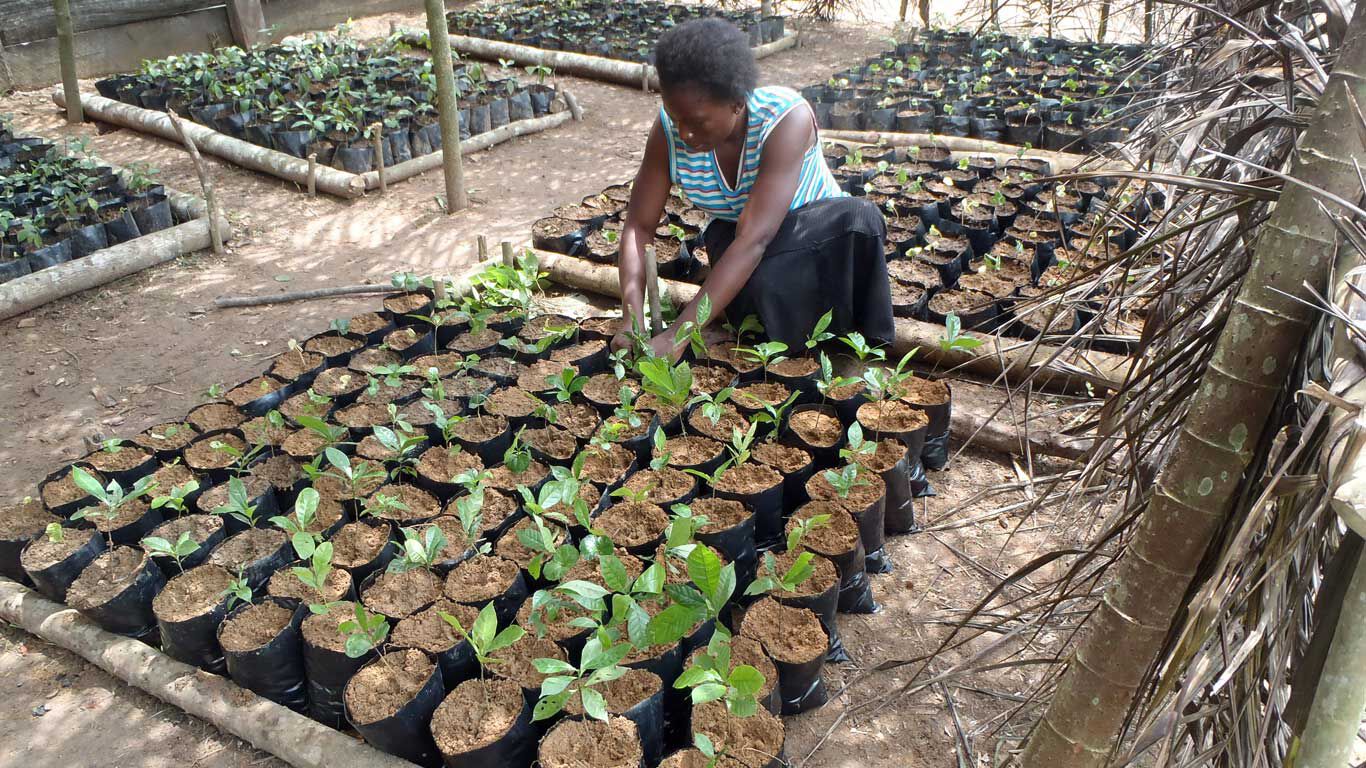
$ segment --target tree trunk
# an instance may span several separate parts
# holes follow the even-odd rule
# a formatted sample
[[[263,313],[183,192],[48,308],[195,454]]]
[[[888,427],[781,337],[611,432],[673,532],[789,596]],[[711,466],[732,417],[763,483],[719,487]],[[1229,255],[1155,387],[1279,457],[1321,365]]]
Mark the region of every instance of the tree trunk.
[[[56,20],[58,41],[60,72],[67,104],[67,123],[78,124],[84,121],[83,108],[79,97],[78,74],[76,66],[73,24],[69,0],[53,0],[54,13]]]
[[[1310,712],[1299,750],[1294,762],[1295,768],[1333,768],[1348,765],[1366,702],[1366,576],[1366,560],[1358,553],[1355,571],[1348,586],[1342,609]]]
[[[930,0],[919,0],[919,12],[923,27],[928,29],[930,26]]]
[[[1096,42],[1103,42],[1107,32],[1111,10],[1111,0],[1103,0],[1099,10],[1099,17],[1096,35]]]
[[[1331,221],[1319,211],[1319,198],[1299,184],[1286,183],[1272,216],[1256,239],[1253,258],[1183,425],[1165,461],[1148,506],[1129,545],[1113,569],[1112,580],[1058,684],[1050,706],[1031,735],[1021,758],[1023,768],[1091,768],[1104,765],[1119,739],[1125,718],[1160,650],[1203,556],[1221,527],[1267,424],[1271,409],[1316,313],[1313,290],[1322,294],[1336,253],[1337,233]],[[1355,200],[1361,184],[1352,159],[1366,154],[1355,107],[1366,100],[1366,14],[1358,8],[1317,114],[1302,137],[1288,175],[1340,197]]]
[[[898,15],[898,21],[905,23],[909,4],[909,0],[900,0],[900,3]]]
[[[463,163],[460,145],[460,133],[454,76],[444,0],[425,0],[430,46],[437,81],[436,85],[440,131],[442,138],[443,161],[446,195],[446,210],[448,214],[469,207],[463,177]]]
[[[1151,43],[1153,39],[1155,22],[1154,16],[1155,12],[1155,0],[1144,0],[1143,6],[1144,42]]]

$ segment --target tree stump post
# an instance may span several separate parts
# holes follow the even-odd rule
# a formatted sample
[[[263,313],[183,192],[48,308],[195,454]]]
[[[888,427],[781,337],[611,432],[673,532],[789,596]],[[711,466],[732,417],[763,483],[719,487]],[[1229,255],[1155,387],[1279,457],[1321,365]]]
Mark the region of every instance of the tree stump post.
[[[84,121],[84,112],[80,97],[75,57],[74,32],[69,0],[52,0],[56,19],[61,76],[65,97],[68,123],[78,124]]]
[[[429,42],[435,72],[439,120],[443,152],[443,170],[446,192],[446,212],[450,214],[468,207],[468,199],[464,184],[458,108],[453,67],[444,0],[424,0],[429,34]]]

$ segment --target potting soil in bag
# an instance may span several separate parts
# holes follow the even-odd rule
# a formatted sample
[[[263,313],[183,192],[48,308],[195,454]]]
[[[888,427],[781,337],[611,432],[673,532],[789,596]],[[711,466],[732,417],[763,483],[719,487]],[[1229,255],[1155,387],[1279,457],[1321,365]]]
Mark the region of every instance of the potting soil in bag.
[[[228,675],[239,685],[296,712],[303,712],[307,705],[306,681],[300,625],[309,612],[303,605],[291,609],[283,600],[267,598],[262,604],[241,607],[232,612],[219,630],[219,642],[223,649]],[[275,630],[274,636],[263,644],[258,644],[259,636]],[[248,610],[252,615],[243,617]]]
[[[343,696],[347,682],[374,654],[352,660],[343,652],[344,640],[337,628],[339,623],[354,615],[354,603],[341,602],[330,605],[327,613],[310,616],[304,622],[301,629],[304,640],[303,651],[308,687],[308,716],[334,729],[341,729],[346,724]]]
[[[162,649],[168,656],[216,674],[222,674],[226,669],[222,652],[217,639],[217,630],[227,613],[226,591],[233,580],[232,574],[219,566],[207,565],[184,572],[172,578],[152,602],[161,636]]]
[[[429,727],[432,715],[445,697],[445,691],[438,665],[424,652],[413,650],[402,650],[387,654],[373,661],[353,677],[347,688],[346,705],[348,720],[369,744],[385,752],[424,766],[439,765],[438,752]],[[393,714],[375,719],[372,711],[364,718],[357,707],[363,704],[365,690],[383,689],[394,684],[392,679],[401,673],[405,677],[425,674],[425,681],[417,692]]]

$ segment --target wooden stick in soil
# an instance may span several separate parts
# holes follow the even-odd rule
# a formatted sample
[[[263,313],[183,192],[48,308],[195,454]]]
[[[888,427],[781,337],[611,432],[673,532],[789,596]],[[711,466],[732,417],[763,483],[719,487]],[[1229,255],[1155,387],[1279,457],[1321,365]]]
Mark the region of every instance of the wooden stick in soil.
[[[652,337],[663,332],[662,308],[655,249],[654,245],[647,245],[644,251],[646,290],[651,332]]]
[[[310,197],[316,197],[317,167],[317,157],[316,153],[310,153],[307,159],[309,165],[308,169],[307,190]]]
[[[584,113],[575,96],[568,90],[561,90],[565,102],[569,109],[573,120],[580,123],[584,118]]]
[[[56,21],[61,77],[67,104],[67,121],[71,124],[78,124],[84,121],[84,113],[80,98],[75,55],[74,32],[69,0],[52,0]]]
[[[344,295],[382,293],[393,291],[390,285],[366,285],[335,286],[269,295],[220,297],[214,300],[214,308],[231,308],[283,303]]]
[[[383,149],[383,132],[381,123],[376,122],[371,127],[374,161],[378,176],[379,189],[382,193],[387,192],[387,185],[386,172]]]
[[[0,618],[35,636],[71,652],[126,683],[211,724],[299,768],[414,768],[412,763],[381,752],[360,741],[241,688],[225,677],[208,673],[174,660],[144,643],[107,632],[74,610],[47,600],[19,584],[0,577]]]
[[[501,246],[501,254],[503,265],[510,269],[516,268],[516,260],[514,254],[513,247],[511,243],[507,241],[502,241]]]
[[[478,259],[482,262],[488,260],[488,245],[487,236],[483,234],[477,235],[477,247]]]
[[[446,212],[450,214],[469,207],[463,177],[463,165],[454,74],[444,0],[424,0],[427,19],[429,43],[437,80],[436,85],[440,131],[442,136],[442,151],[443,171],[446,190]]]
[[[166,113],[173,127],[190,155],[200,182],[208,211],[208,220],[213,252],[220,256],[224,251],[223,240],[218,221],[219,210],[216,201],[215,189],[206,164],[201,156],[195,143],[186,131],[179,117],[169,109]]]

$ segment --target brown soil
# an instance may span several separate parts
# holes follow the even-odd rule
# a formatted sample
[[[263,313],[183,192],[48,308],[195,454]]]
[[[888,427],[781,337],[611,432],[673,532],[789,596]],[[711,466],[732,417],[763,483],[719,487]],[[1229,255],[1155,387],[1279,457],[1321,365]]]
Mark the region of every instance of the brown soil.
[[[511,419],[529,417],[539,405],[539,401],[520,389],[512,388],[504,388],[495,391],[489,396],[484,405],[484,410],[491,414],[503,416]]]
[[[736,389],[733,398],[735,402],[746,408],[758,408],[761,403],[776,406],[782,404],[790,396],[791,392],[787,385],[774,381],[753,383]]]
[[[42,488],[41,495],[43,503],[49,508],[55,508],[86,499],[91,498],[87,493],[76,486],[69,471],[57,479],[47,483]],[[106,484],[106,479],[98,473],[90,473],[102,485]]]
[[[130,586],[143,569],[151,566],[145,553],[133,547],[119,546],[104,552],[85,569],[70,587],[67,594],[67,604],[78,610],[87,610],[98,607],[117,596]]]
[[[644,393],[637,399],[635,404],[643,419],[647,421],[651,413],[657,414],[661,422],[666,424],[674,421],[680,414],[680,409],[667,404],[651,393]]]
[[[382,300],[382,304],[385,309],[396,315],[401,315],[413,312],[426,307],[432,300],[430,296],[419,292],[407,292],[388,296]]]
[[[365,376],[347,367],[336,367],[327,369],[319,373],[315,378],[311,388],[316,394],[332,397],[337,397],[357,391],[366,385]]]
[[[578,627],[571,626],[570,622],[577,618],[589,615],[588,611],[575,604],[568,607],[560,609],[558,614],[553,620],[543,611],[541,615],[541,619],[545,628],[545,637],[556,642],[561,642],[577,636],[584,635],[588,630]],[[516,623],[526,628],[528,632],[534,634],[534,625],[531,619],[532,600],[528,599],[520,607],[517,614]]]
[[[538,692],[545,677],[535,669],[532,660],[540,658],[550,658],[568,662],[566,652],[550,638],[537,638],[529,624],[521,624],[526,632],[519,640],[496,654],[501,663],[495,663],[489,670],[493,677],[513,681],[524,689]]]
[[[582,469],[582,476],[584,480],[604,485],[612,483],[619,479],[629,468],[634,456],[631,452],[619,444],[613,443],[608,449],[604,450],[596,446],[591,446],[585,450],[585,457]]]
[[[326,604],[325,613],[307,615],[301,626],[301,632],[305,641],[315,647],[329,650],[338,653],[344,653],[346,636],[339,631],[339,624],[355,618],[355,603],[348,601],[336,601]]]
[[[590,340],[553,350],[550,356],[550,360],[562,365],[575,363],[589,358],[601,352],[606,348],[607,342],[603,340]]]
[[[860,455],[855,458],[856,462],[873,472],[880,474],[889,470],[897,464],[907,453],[907,449],[904,443],[896,439],[885,439],[875,443],[876,448],[873,453]]]
[[[311,339],[304,344],[304,349],[309,352],[314,352],[324,355],[329,358],[333,358],[350,353],[363,346],[363,342],[358,339],[337,335],[329,335]]]
[[[776,375],[787,378],[795,378],[808,376],[817,373],[820,369],[820,364],[818,360],[810,357],[795,357],[769,366],[769,371]]]
[[[694,477],[678,469],[666,467],[656,471],[647,470],[634,473],[623,483],[625,487],[637,493],[649,489],[647,499],[656,503],[664,503],[679,499],[695,489],[697,482]]]
[[[929,406],[950,402],[950,392],[946,383],[940,380],[933,380],[921,377],[913,377],[904,384],[906,392],[902,399],[909,403]]]
[[[757,602],[744,613],[739,634],[758,641],[770,657],[779,662],[794,664],[806,663],[827,652],[828,638],[815,613],[808,609],[785,606],[770,597]]]
[[[812,528],[802,539],[802,546],[815,553],[828,557],[837,557],[847,553],[856,547],[859,542],[859,530],[851,512],[835,502],[826,500],[816,500],[808,503],[797,509],[789,519],[786,528],[789,533],[795,528],[797,523],[819,515],[825,515],[829,518],[826,524]]]
[[[38,571],[60,562],[71,555],[89,542],[98,533],[93,529],[64,529],[62,541],[54,542],[44,535],[38,537],[21,552],[20,562],[25,569],[31,571]],[[36,533],[42,534],[42,527]]]
[[[760,442],[752,450],[752,457],[758,462],[773,468],[785,475],[800,471],[812,463],[812,456],[803,449],[776,442]]]
[[[384,316],[377,312],[366,312],[352,316],[349,322],[349,331],[352,333],[366,335],[373,333],[385,327],[390,322]]]
[[[781,756],[785,737],[784,725],[782,720],[761,708],[751,716],[743,718],[731,715],[723,702],[710,702],[693,708],[693,730],[709,736],[718,754],[724,753],[746,768],[764,768]]]
[[[549,360],[540,360],[530,365],[518,376],[517,387],[528,392],[547,392],[555,388],[551,381],[558,379],[562,371],[566,368],[565,364]]]
[[[286,399],[278,409],[283,416],[292,423],[297,423],[298,416],[307,416],[320,419],[326,419],[332,407],[332,400],[311,388]],[[314,394],[325,399],[320,403],[313,401]]]
[[[146,449],[154,451],[162,451],[179,450],[196,438],[199,433],[192,425],[186,422],[166,422],[149,428],[133,438],[132,442]]]
[[[145,450],[125,443],[114,450],[98,450],[87,455],[84,461],[99,472],[108,473],[120,472],[134,469],[144,464],[151,458],[151,454]]]
[[[385,381],[381,381],[373,394],[369,391],[369,387],[359,395],[356,402],[361,403],[386,405],[417,395],[423,387],[426,382],[412,379],[404,379],[399,382],[397,386],[392,386]],[[447,386],[447,390],[449,395],[451,387]]]
[[[759,643],[751,638],[740,636],[733,636],[731,640],[731,669],[744,665],[753,666],[764,678],[764,684],[756,698],[763,702],[770,695],[778,683],[778,674],[776,668]],[[685,663],[684,669],[690,668],[706,650],[705,647],[696,650]]]
[[[349,485],[344,479],[332,474],[325,474],[314,480],[313,486],[321,495],[330,497],[337,500],[358,499],[364,499],[381,486],[384,479],[382,475],[361,482],[353,493]]]
[[[208,614],[226,602],[224,592],[233,580],[233,575],[221,567],[210,565],[204,565],[174,576],[153,600],[153,610],[159,619],[169,622],[181,622]]]
[[[706,533],[718,533],[731,528],[743,522],[752,514],[745,506],[738,501],[713,497],[696,499],[690,506],[694,516],[701,516],[706,518],[707,522],[700,527],[700,531]]]
[[[372,525],[361,522],[352,522],[341,527],[331,538],[334,549],[333,560],[335,566],[339,568],[355,568],[372,562],[390,540],[390,528],[387,524]]]
[[[149,510],[149,505],[144,498],[128,501],[119,507],[116,516],[112,519],[100,514],[93,515],[89,518],[97,530],[106,533],[110,533],[140,520]]]
[[[439,750],[446,755],[456,755],[472,751],[492,744],[509,732],[526,706],[521,686],[510,680],[486,680],[472,679],[461,683],[452,690],[434,713],[431,722],[431,730]]]
[[[313,533],[321,534],[331,528],[343,518],[344,510],[340,502],[333,497],[320,494],[314,521],[306,530]]]
[[[322,355],[314,352],[291,350],[278,357],[268,370],[268,374],[284,381],[293,382],[301,376],[314,370],[323,364],[324,359]]]
[[[668,515],[656,505],[645,503],[618,503],[609,508],[596,518],[596,523],[616,545],[624,547],[635,547],[647,544],[662,536],[669,522]]]
[[[223,528],[224,523],[222,517],[211,515],[198,514],[185,516],[167,521],[156,527],[148,536],[162,538],[174,545],[182,533],[189,531],[192,540],[201,545],[210,537]]]
[[[666,441],[665,452],[671,455],[667,465],[677,468],[690,468],[699,466],[719,456],[724,450],[723,444],[701,436],[689,435],[672,438]]]
[[[619,318],[611,317],[589,317],[579,322],[581,333],[594,333],[607,336],[611,336],[615,335],[617,327],[621,322]]]
[[[450,352],[446,353],[423,355],[414,359],[411,363],[415,369],[418,376],[425,377],[430,368],[436,368],[440,377],[449,376],[461,368],[464,358],[461,354]]]
[[[216,442],[234,447],[238,451],[245,453],[247,449],[246,442],[239,436],[229,433],[220,433],[206,436],[186,447],[183,453],[186,465],[193,469],[220,469],[231,465],[236,459],[226,451],[214,449],[211,445]]]
[[[749,430],[749,421],[730,404],[726,402],[722,407],[718,420],[714,423],[698,408],[692,411],[687,417],[689,430],[722,443],[727,443],[731,440],[734,430],[738,429],[742,434]]]
[[[567,431],[575,437],[581,440],[589,440],[602,422],[598,412],[590,405],[583,403],[558,403],[554,405],[557,417],[557,425]]]
[[[281,449],[288,454],[301,460],[310,459],[320,453],[326,448],[337,444],[326,437],[310,429],[301,429],[294,432],[281,443]],[[332,428],[339,425],[328,423]],[[343,436],[341,441],[347,441],[347,437]]]
[[[629,669],[621,678],[593,687],[605,697],[607,711],[613,715],[623,715],[631,708],[658,692],[662,686],[662,681],[656,674],[642,669]],[[581,717],[584,713],[580,696],[574,696],[566,703],[565,710],[568,714]]]
[[[293,431],[287,425],[275,426],[270,423],[269,419],[263,416],[251,419],[240,426],[240,430],[249,443],[253,445],[261,445],[275,447],[281,446]]]
[[[420,476],[437,482],[452,483],[457,476],[470,471],[477,472],[483,469],[483,464],[478,455],[461,450],[458,446],[435,446],[424,451],[420,457],[416,468]]]
[[[523,530],[535,530],[535,524],[527,518],[520,521],[502,535],[495,544],[494,551],[497,555],[512,561],[522,567],[529,563],[533,555],[519,539],[519,532]],[[555,534],[556,545],[563,543],[566,537],[566,531],[557,524],[551,521],[544,522],[550,531]]]
[[[707,356],[712,360],[726,364],[740,373],[747,373],[759,370],[760,366],[757,362],[744,357],[735,351],[736,345],[734,339],[726,339],[726,340],[710,343],[707,348]]]
[[[558,462],[567,463],[574,457],[578,449],[578,443],[574,436],[565,430],[555,427],[528,429],[523,432],[522,437],[526,445],[536,449],[543,454]]]
[[[606,723],[590,720],[565,719],[555,725],[542,740],[538,751],[539,765],[543,768],[638,768],[642,760],[642,750],[636,725],[624,717],[613,717]]]
[[[638,416],[639,425],[631,426],[629,422],[612,416],[604,420],[597,433],[606,437],[609,426],[615,432],[610,436],[611,440],[620,442],[636,438],[645,435],[651,426],[652,418],[651,413],[640,412]]]
[[[157,494],[169,493],[173,489],[184,484],[197,479],[192,471],[182,463],[162,464],[152,475],[157,485]],[[201,487],[205,484],[200,482]]]
[[[487,348],[498,343],[502,338],[502,334],[491,328],[487,328],[479,332],[467,331],[458,335],[448,343],[447,348],[460,353],[473,353]]]
[[[463,440],[471,442],[483,442],[494,439],[508,430],[510,424],[504,417],[496,415],[481,415],[464,420],[456,425],[452,431],[453,435]]]
[[[341,599],[351,591],[352,580],[348,571],[336,566],[329,574],[325,584],[325,593],[320,593],[316,590],[303,584],[290,568],[286,567],[272,575],[267,586],[267,593],[273,597],[298,600],[309,605],[331,603]]]
[[[475,366],[474,370],[491,378],[506,379],[515,379],[519,377],[525,366],[511,358],[485,358]]]
[[[859,395],[866,389],[865,384],[861,381],[857,381],[829,389],[827,394],[830,399],[841,401],[846,401]]]
[[[247,417],[234,406],[226,403],[206,403],[190,411],[186,420],[195,428],[201,432],[208,432],[233,428],[245,421]]]
[[[811,500],[829,500],[840,504],[854,513],[861,513],[885,495],[886,491],[885,483],[879,475],[864,470],[858,476],[867,483],[852,488],[847,498],[840,498],[825,476],[825,472],[817,472],[805,485]]]
[[[623,386],[629,388],[634,395],[639,395],[641,390],[639,383],[631,379],[619,380],[611,373],[599,373],[589,378],[582,392],[583,396],[595,403],[608,404],[614,406],[621,404],[620,392]]]
[[[720,475],[715,485],[715,490],[729,493],[747,495],[769,490],[782,484],[782,476],[772,468],[755,462],[747,462],[727,469]]]
[[[386,654],[362,668],[347,684],[344,694],[345,705],[352,721],[361,725],[373,723],[395,715],[415,697],[431,679],[436,669],[436,662],[425,653],[415,650],[401,650]]]
[[[962,289],[940,291],[930,299],[929,306],[932,311],[941,315],[946,315],[952,312],[961,315],[976,311],[991,304],[994,300],[991,295],[978,291]]]
[[[226,481],[204,490],[194,503],[202,513],[210,514],[229,503],[230,483]],[[255,499],[269,488],[269,483],[263,478],[247,475],[242,478],[242,483],[249,499]]]
[[[538,461],[532,460],[524,472],[515,473],[503,464],[491,470],[487,485],[491,489],[505,490],[511,492],[521,485],[533,487],[543,478],[549,474],[549,469]]]
[[[38,498],[27,497],[15,503],[7,503],[0,507],[0,539],[11,541],[33,536],[43,532],[49,523],[59,522],[59,518],[47,512]]]
[[[483,504],[481,508],[481,529],[484,534],[499,527],[508,517],[516,512],[518,508],[518,502],[508,495],[492,490],[485,490]],[[458,496],[447,503],[442,515],[458,518],[459,513],[455,503]]]
[[[357,352],[348,363],[348,367],[360,380],[360,384],[366,384],[365,374],[373,374],[381,367],[391,367],[399,364],[403,361],[396,352],[375,347],[371,347]]]
[[[442,586],[440,580],[432,573],[424,569],[415,569],[404,572],[386,572],[379,574],[371,584],[361,594],[362,603],[370,610],[392,618],[402,618],[413,614],[431,605],[441,596]]]
[[[267,483],[278,490],[284,490],[292,488],[304,475],[301,466],[290,457],[281,455],[269,458],[253,466],[250,473],[251,478],[258,479]]]
[[[708,393],[714,395],[724,388],[733,384],[735,380],[735,372],[729,368],[719,365],[699,364],[692,368],[693,377],[692,390],[695,394]]]
[[[252,528],[230,537],[221,543],[211,552],[207,563],[223,567],[235,573],[243,567],[275,553],[287,542],[287,536],[283,531],[272,528]]]
[[[227,401],[238,407],[244,406],[264,396],[272,393],[284,386],[284,382],[269,376],[262,375],[249,380],[228,391],[224,396]]]
[[[338,424],[350,428],[370,427],[376,425],[387,425],[389,421],[387,405],[379,403],[357,403],[338,410],[332,418]]]
[[[276,638],[293,621],[294,611],[270,601],[266,601],[246,608],[223,623],[219,636],[220,645],[226,651],[233,653],[246,653],[261,648]]]
[[[857,413],[857,420],[867,430],[884,433],[901,433],[910,432],[928,425],[928,418],[925,413],[899,401],[889,401],[887,402],[867,402],[860,406]]]
[[[378,512],[378,517],[400,523],[429,519],[439,514],[441,510],[441,503],[429,493],[413,485],[393,483],[384,485],[374,491],[369,498],[375,500],[382,496],[396,499],[400,503],[407,509],[388,508]]]
[[[782,597],[809,597],[821,594],[839,582],[838,572],[831,561],[817,554],[811,561],[813,572],[809,578],[797,586],[793,592],[781,592]],[[788,572],[802,553],[798,550],[792,550],[775,555],[775,571],[780,575]]]
[[[822,448],[829,448],[840,444],[844,436],[844,428],[838,417],[830,413],[814,408],[793,413],[789,420],[789,427],[807,444]]]
[[[916,259],[904,258],[892,260],[888,264],[888,274],[899,282],[914,284],[927,288],[939,286],[941,282],[938,270]]]
[[[411,326],[404,326],[396,329],[385,336],[382,343],[390,349],[401,352],[405,351],[424,338]]]
[[[398,621],[390,637],[391,644],[400,648],[413,648],[437,654],[447,651],[464,641],[458,631],[444,620],[440,614],[445,613],[457,619],[465,630],[469,631],[478,615],[478,609],[442,599],[430,607]]]

